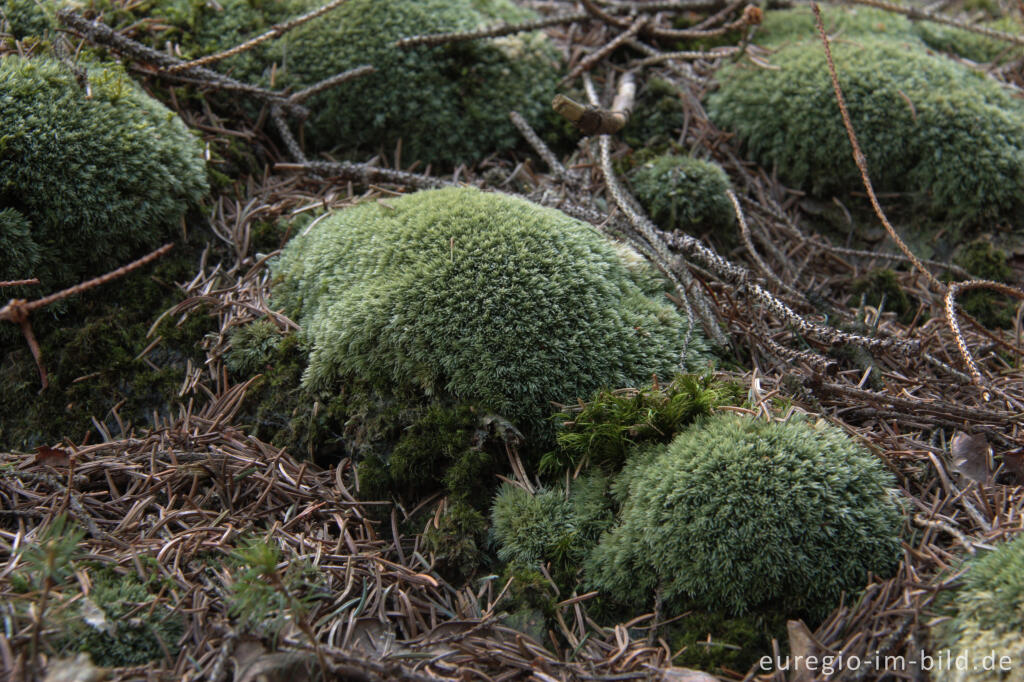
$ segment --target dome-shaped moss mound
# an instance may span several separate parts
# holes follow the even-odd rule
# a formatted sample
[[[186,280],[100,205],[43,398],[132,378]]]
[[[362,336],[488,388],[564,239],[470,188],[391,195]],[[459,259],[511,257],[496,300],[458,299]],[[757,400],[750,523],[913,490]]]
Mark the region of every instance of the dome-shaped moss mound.
[[[333,214],[288,244],[275,268],[275,299],[300,321],[311,352],[303,382],[312,389],[331,389],[349,375],[388,389],[411,388],[481,404],[529,428],[550,415],[550,401],[572,401],[601,387],[637,385],[654,374],[669,376],[678,369],[689,323],[651,284],[650,267],[603,238],[594,228],[554,210],[504,195],[484,193],[472,188],[450,188],[368,203]],[[694,330],[685,360],[692,366],[704,363],[704,344]]]
[[[877,459],[832,426],[795,420],[785,423],[773,423],[728,414],[717,415],[679,435],[670,445],[643,451],[629,463],[613,486],[623,505],[618,526],[605,535],[585,563],[590,583],[615,598],[639,607],[650,606],[657,589],[671,608],[684,609],[692,606],[735,615],[764,610],[820,617],[837,604],[842,591],[856,592],[867,583],[869,573],[886,574],[895,567],[899,546],[900,512],[888,489],[895,483]]]
[[[601,472],[594,472],[574,480],[568,493],[563,487],[557,487],[532,494],[521,487],[504,484],[493,501],[492,516],[493,530],[500,559],[521,566],[533,568],[547,563],[552,566],[557,578],[575,574],[587,553],[613,521],[611,498],[606,495],[608,480]]]
[[[723,169],[714,163],[693,158],[673,155],[661,155],[633,170],[629,177],[634,194],[646,211],[663,229],[697,233],[708,231],[723,232],[735,223],[734,210],[726,193],[729,188],[729,180]]]
[[[558,80],[558,53],[543,34],[537,32],[430,47],[398,48],[393,44],[401,38],[424,34],[471,30],[503,22],[535,18],[533,13],[506,0],[349,0],[334,10],[291,31],[278,40],[220,63],[219,67],[244,80],[268,84],[273,73],[273,87],[300,90],[358,65],[371,64],[377,72],[315,95],[305,102],[313,113],[306,123],[306,140],[320,149],[342,146],[371,154],[381,149],[390,155],[401,138],[403,160],[448,163],[474,160],[516,144],[519,138],[507,115],[515,109],[541,128]],[[274,3],[263,0],[226,0],[217,7],[198,5],[182,15],[179,2],[160,0],[154,14],[164,15],[175,28],[167,37],[180,42],[189,57],[224,50],[258,34],[276,23],[322,6],[320,0],[288,0]]]
[[[962,657],[966,665],[934,671],[933,676],[940,682],[1003,682],[1024,680],[1021,664],[1024,660],[1024,534],[1019,537],[969,561],[963,584],[954,597],[952,618],[939,625],[934,633],[934,654],[949,652],[953,658]],[[986,666],[983,659],[988,655],[993,662]],[[1010,660],[1007,666],[1004,656]]]
[[[882,40],[859,35],[855,41],[833,43],[834,56],[854,127],[867,160],[869,172],[877,191],[909,193],[935,217],[975,225],[992,218],[1010,218],[1020,212],[1024,177],[1024,106],[993,80],[944,57],[925,52],[916,41]],[[708,98],[708,113],[717,125],[736,133],[756,160],[767,166],[777,166],[782,179],[821,196],[863,189],[840,117],[821,44],[814,40],[784,46],[770,58],[778,70],[769,70],[743,63],[719,71],[720,89]]]
[[[41,280],[41,293],[49,292],[112,269],[153,248],[173,235],[188,207],[208,192],[201,146],[176,115],[145,94],[119,68],[94,66],[85,71],[87,82],[78,83],[75,74],[55,60],[10,56],[0,59],[0,205],[15,209],[0,221],[0,252],[25,254],[35,259],[31,266],[1,258],[0,280],[34,275]]]
[[[393,44],[397,39],[417,34],[470,30],[512,18],[531,17],[506,0],[475,2],[468,0],[350,0],[322,19],[301,27],[286,37],[287,65],[280,74],[282,84],[308,85],[360,64],[372,64],[377,72],[308,101],[315,114],[307,124],[321,147],[337,144],[392,150],[401,137],[404,159],[443,162],[470,161],[515,144],[518,135],[508,119],[509,110],[517,109],[529,120],[539,123],[553,96],[557,77],[557,55],[542,33],[520,34],[494,39],[456,43],[438,47],[395,48]]]

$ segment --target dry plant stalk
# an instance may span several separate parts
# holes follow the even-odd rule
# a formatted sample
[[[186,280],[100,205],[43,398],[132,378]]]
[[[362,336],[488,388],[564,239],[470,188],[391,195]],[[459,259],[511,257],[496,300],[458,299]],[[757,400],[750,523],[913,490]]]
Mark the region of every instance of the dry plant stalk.
[[[592,105],[584,105],[560,94],[555,96],[552,105],[554,111],[574,124],[584,135],[613,134],[620,131],[629,121],[635,102],[636,86],[634,72],[626,72],[620,79],[616,96],[610,109],[605,109]]]
[[[831,50],[829,38],[825,30],[820,6],[816,2],[811,4],[815,17],[815,23],[823,44],[830,76],[844,126],[851,144],[854,158],[873,209],[888,234],[914,266],[938,292],[945,292],[945,317],[974,384],[982,385],[984,380],[967,346],[955,315],[955,294],[958,289],[990,288],[1024,300],[1024,291],[1016,288],[989,281],[963,282],[948,288],[932,274],[899,236],[880,206],[867,170],[866,159],[859,145],[839,81]],[[988,391],[983,396],[988,400]]]
[[[28,302],[23,299],[11,299],[0,311],[0,321],[5,320],[19,325],[25,337],[37,365],[43,390],[48,387],[48,377],[42,361],[41,350],[32,330],[29,320],[29,314],[38,309],[121,277],[140,267],[144,266],[168,252],[173,247],[173,243],[168,243],[145,256],[115,270],[36,300]]]
[[[0,281],[0,288],[17,286],[36,285],[40,283],[38,278],[31,278],[29,279]]]
[[[265,42],[279,38],[287,32],[334,9],[347,0],[330,0],[332,1],[314,10],[295,18],[273,26],[266,32],[255,38],[251,39],[225,51],[203,57],[187,62],[163,67],[170,73],[185,71],[208,64],[223,60],[252,49]]]
[[[955,298],[960,290],[983,289],[988,289],[1020,299],[1024,299],[1024,290],[989,280],[974,280],[951,284],[944,295],[944,305],[946,317],[973,382],[979,384],[983,383],[983,378],[971,353],[967,347],[962,335],[957,318]]]

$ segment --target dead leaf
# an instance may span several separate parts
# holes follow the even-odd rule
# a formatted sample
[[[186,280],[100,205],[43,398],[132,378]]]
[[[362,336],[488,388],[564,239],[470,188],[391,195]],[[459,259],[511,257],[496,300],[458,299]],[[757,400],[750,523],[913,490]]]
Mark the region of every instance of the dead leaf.
[[[108,620],[104,611],[94,601],[87,597],[84,597],[81,602],[80,611],[84,621],[90,626],[102,633],[111,635],[115,635],[117,630],[116,625]]]
[[[983,434],[972,435],[957,431],[953,437],[951,445],[951,453],[954,467],[956,471],[967,479],[981,483],[989,481],[992,470],[991,464],[992,450]]]
[[[1004,471],[1013,476],[1012,484],[1024,485],[1024,450],[1003,452],[1001,456]]]
[[[70,465],[71,457],[70,453],[62,449],[50,447],[45,445],[36,447],[35,463],[47,466],[58,467],[66,467]]]

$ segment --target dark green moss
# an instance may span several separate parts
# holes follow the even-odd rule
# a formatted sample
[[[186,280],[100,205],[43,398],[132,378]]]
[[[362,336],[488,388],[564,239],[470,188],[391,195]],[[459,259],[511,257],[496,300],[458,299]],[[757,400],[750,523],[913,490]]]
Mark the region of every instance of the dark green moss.
[[[903,321],[907,322],[905,316],[914,314],[916,306],[900,285],[895,273],[889,269],[876,269],[853,281],[851,290],[852,294],[849,305],[856,307],[860,305],[862,298],[864,304],[896,313]]]
[[[25,234],[0,229],[0,251],[39,250],[30,274],[40,279],[39,294],[48,294],[123,265],[174,238],[189,208],[195,206],[209,191],[201,145],[179,117],[148,95],[117,65],[82,64],[78,73],[59,61],[44,57],[26,58],[12,54],[0,57],[0,205],[15,208],[31,227],[31,246],[19,245]],[[0,279],[11,278],[7,271],[0,270]]]
[[[433,554],[437,562],[435,566],[447,580],[453,584],[462,584],[473,576],[487,559],[484,550],[488,525],[485,516],[464,501],[457,501],[448,505],[437,525],[430,524],[422,536],[424,546],[429,553]]]
[[[592,472],[571,482],[568,494],[562,485],[532,493],[518,486],[504,485],[494,499],[491,516],[498,557],[512,565],[537,568],[544,565],[560,589],[570,592],[578,586],[584,559],[614,522],[613,501],[609,491],[609,480],[599,472]]]
[[[64,638],[57,644],[63,652],[87,652],[95,664],[104,667],[117,667],[143,665],[169,656],[173,661],[178,650],[177,644],[184,632],[184,617],[162,605],[152,605],[160,586],[153,581],[142,582],[134,572],[122,574],[108,566],[91,572],[92,588],[88,597],[103,613],[106,623],[103,630],[87,623],[83,619],[70,622]]]
[[[623,139],[633,148],[654,147],[667,147],[678,135],[684,123],[682,92],[675,85],[663,79],[653,77],[642,83],[638,90],[634,112],[621,134]]]
[[[77,442],[96,437],[92,416],[116,436],[121,429],[111,410],[115,405],[127,432],[135,427],[152,426],[152,413],[167,417],[184,378],[188,360],[200,366],[205,358],[199,344],[205,334],[215,329],[216,321],[201,310],[193,311],[180,326],[175,319],[165,318],[151,337],[147,335],[157,315],[181,301],[182,295],[172,283],[193,278],[198,245],[179,247],[153,265],[74,298],[59,317],[46,308],[34,313],[31,320],[49,378],[49,387],[40,393],[40,377],[28,347],[16,326],[0,322],[0,414],[0,447],[26,451],[40,444],[57,442],[66,437]],[[159,335],[163,339],[144,359],[137,356]]]
[[[976,278],[1011,284],[1014,274],[1008,262],[1007,253],[986,239],[978,239],[966,245],[956,254],[954,261]],[[1013,328],[1018,300],[990,290],[966,291],[958,296],[958,302],[966,312],[974,317],[985,326],[991,328]]]
[[[677,375],[666,384],[650,384],[638,390],[599,391],[582,407],[561,413],[554,417],[561,427],[557,435],[557,448],[543,456],[541,463],[542,472],[557,473],[586,464],[617,470],[625,462],[630,448],[645,442],[667,443],[679,432],[699,417],[709,415],[714,408],[723,405],[740,405],[745,397],[742,388],[737,384],[716,379],[712,374],[696,375]]]
[[[0,20],[6,21],[8,30],[16,39],[23,39],[29,37],[43,37],[54,28],[54,18],[48,8],[48,3],[37,0],[6,0],[0,7]]]
[[[673,661],[674,665],[720,673],[724,669],[741,672],[748,670],[762,656],[771,653],[771,639],[786,641],[786,619],[784,614],[765,615],[758,614],[736,617],[706,611],[694,610],[670,626],[667,637],[673,651],[682,651]]]

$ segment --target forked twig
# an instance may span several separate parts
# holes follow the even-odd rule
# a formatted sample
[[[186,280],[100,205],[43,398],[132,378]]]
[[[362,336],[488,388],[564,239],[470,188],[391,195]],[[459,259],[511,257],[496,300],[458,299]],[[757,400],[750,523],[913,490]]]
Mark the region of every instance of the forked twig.
[[[551,106],[557,113],[571,122],[585,135],[606,134],[613,134],[621,130],[629,121],[635,102],[636,87],[634,72],[626,72],[620,79],[616,96],[610,109],[604,109],[598,106],[581,104],[561,94],[555,96]]]

